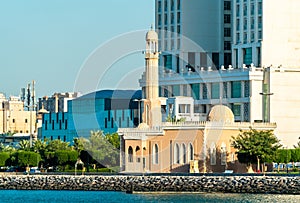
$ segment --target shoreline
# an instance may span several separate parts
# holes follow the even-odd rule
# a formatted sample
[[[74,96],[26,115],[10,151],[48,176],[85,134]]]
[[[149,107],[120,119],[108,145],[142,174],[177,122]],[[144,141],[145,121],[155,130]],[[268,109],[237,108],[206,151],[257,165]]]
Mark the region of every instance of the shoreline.
[[[193,194],[200,193],[238,193],[261,194],[283,194],[300,195],[300,176],[207,176],[168,176],[164,175],[160,176],[156,175],[151,176],[125,175],[120,175],[116,176],[112,175],[82,175],[78,176],[70,175],[3,175],[0,178],[0,190],[62,190],[95,191],[117,191],[135,194],[173,194],[178,193],[185,194],[189,193]]]

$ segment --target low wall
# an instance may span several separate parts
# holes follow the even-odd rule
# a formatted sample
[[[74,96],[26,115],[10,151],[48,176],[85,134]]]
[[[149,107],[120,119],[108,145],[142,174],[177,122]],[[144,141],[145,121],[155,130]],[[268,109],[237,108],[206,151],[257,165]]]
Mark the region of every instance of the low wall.
[[[132,176],[128,175],[106,176],[76,176],[36,175],[17,175],[3,176],[0,176],[0,189],[27,190],[89,190],[100,191],[153,192],[213,192],[236,193],[262,193],[285,194],[300,194],[300,176],[290,177],[264,176]]]

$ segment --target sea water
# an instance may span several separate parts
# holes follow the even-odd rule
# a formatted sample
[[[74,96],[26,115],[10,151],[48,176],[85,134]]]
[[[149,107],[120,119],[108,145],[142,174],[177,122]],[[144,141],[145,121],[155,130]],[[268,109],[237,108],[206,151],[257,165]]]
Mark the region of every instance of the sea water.
[[[220,202],[224,203],[228,202],[232,203],[237,202],[259,203],[268,202],[273,202],[300,203],[300,195],[281,195],[259,194],[233,194],[211,193],[171,193],[158,193],[128,194],[121,192],[86,191],[58,191],[14,190],[0,190],[0,202],[3,203],[63,203],[71,202],[78,203],[89,203],[112,202],[118,203],[123,202],[132,202],[130,203],[139,202],[147,203],[154,202],[169,202],[177,203],[185,202],[183,203],[196,202]]]

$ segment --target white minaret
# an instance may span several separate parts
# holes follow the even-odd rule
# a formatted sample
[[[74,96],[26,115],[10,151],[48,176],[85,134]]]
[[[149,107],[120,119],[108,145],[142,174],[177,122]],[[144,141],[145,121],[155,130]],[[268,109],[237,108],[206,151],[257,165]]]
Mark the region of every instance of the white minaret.
[[[146,52],[145,50],[146,79],[145,96],[144,107],[143,120],[149,127],[156,126],[160,126],[162,118],[161,113],[161,106],[159,98],[159,87],[158,64],[159,55],[158,48],[158,36],[156,32],[151,27],[151,30],[147,32],[146,37]]]

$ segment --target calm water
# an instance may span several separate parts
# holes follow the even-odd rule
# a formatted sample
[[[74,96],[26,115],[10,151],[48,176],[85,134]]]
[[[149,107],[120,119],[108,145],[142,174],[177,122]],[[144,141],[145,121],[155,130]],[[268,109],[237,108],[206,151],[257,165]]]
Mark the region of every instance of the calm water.
[[[300,195],[264,195],[256,194],[258,195],[246,194],[129,194],[118,192],[100,192],[78,191],[30,191],[8,190],[0,190],[0,202],[3,203],[50,203],[64,203],[68,202],[81,203],[116,202],[116,203],[125,202],[142,202],[146,203],[151,202],[170,202],[177,203],[182,202],[186,203],[193,202],[220,202],[224,203],[228,202],[232,203],[237,202],[256,202],[260,203],[265,202],[275,202],[300,203]]]

